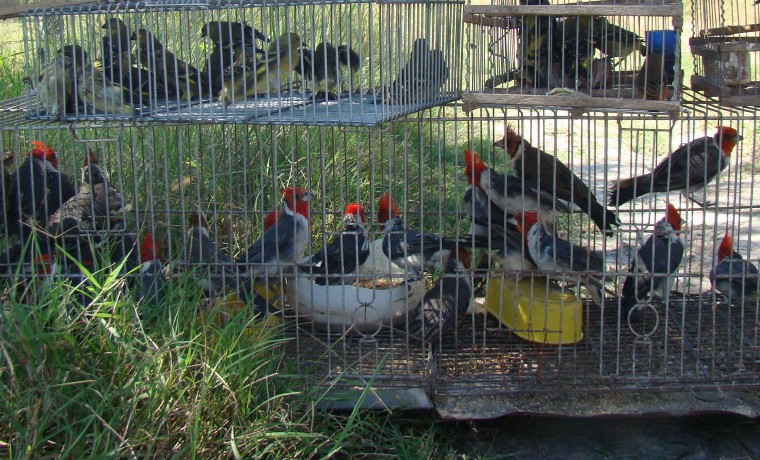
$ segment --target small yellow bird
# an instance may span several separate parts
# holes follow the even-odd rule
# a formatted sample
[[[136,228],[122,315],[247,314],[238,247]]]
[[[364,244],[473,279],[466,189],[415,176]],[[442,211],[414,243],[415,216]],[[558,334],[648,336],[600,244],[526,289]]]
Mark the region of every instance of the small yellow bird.
[[[123,88],[119,84],[108,81],[100,70],[90,67],[80,70],[77,80],[77,95],[79,99],[88,109],[98,113],[130,115],[133,113],[132,107],[124,100],[128,98]]]
[[[285,33],[270,45],[264,60],[255,63],[255,70],[245,65],[245,57],[250,55],[242,55],[243,59],[239,59],[225,76],[222,90],[218,99],[225,102],[225,106],[240,100],[244,100],[255,95],[266,94],[279,94],[283,80],[287,79],[301,61],[301,51],[304,46],[299,36],[294,33]]]

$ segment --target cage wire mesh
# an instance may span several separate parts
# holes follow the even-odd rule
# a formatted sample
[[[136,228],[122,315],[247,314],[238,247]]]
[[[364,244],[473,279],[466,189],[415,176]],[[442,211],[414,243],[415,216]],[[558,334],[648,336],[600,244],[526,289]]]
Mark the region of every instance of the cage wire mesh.
[[[32,119],[210,122],[243,122],[269,124],[337,125],[372,125],[458,98],[461,85],[461,2],[296,2],[280,1],[242,7],[208,2],[194,4],[163,2],[100,4],[33,10],[23,17],[27,75],[40,75],[39,84],[26,95]],[[71,82],[61,82],[57,74],[67,75]]]
[[[694,74],[691,79],[693,89],[711,97],[719,98],[721,106],[757,105],[760,100],[758,96],[758,76],[757,72],[759,61],[757,50],[759,26],[757,22],[758,12],[758,5],[753,2],[734,1],[716,2],[694,2],[693,7],[695,22],[694,36],[689,40],[690,47],[694,62]]]
[[[680,36],[683,11],[680,2],[654,1],[639,5],[579,5],[535,0],[484,5],[466,5],[464,18],[468,25],[468,48],[467,84],[463,98],[466,108],[501,104],[555,107],[627,109],[678,112],[680,96]]]
[[[348,105],[356,93],[318,103],[311,87],[308,115],[295,115],[295,107],[266,113],[236,101],[228,110],[249,111],[238,119],[207,108],[213,101],[150,100],[151,115],[92,114],[83,106],[55,117],[42,111],[32,95],[0,104],[0,129],[4,158],[3,299],[33,303],[36,293],[62,285],[82,286],[63,302],[70,308],[92,301],[84,269],[106,279],[115,270],[125,275],[124,294],[136,297],[141,314],[184,308],[197,312],[200,323],[279,326],[286,360],[282,377],[306,377],[310,384],[348,392],[371,383],[381,405],[430,408],[452,417],[485,417],[518,410],[581,414],[663,410],[664,395],[756,388],[760,363],[758,286],[749,264],[757,265],[760,248],[752,235],[757,224],[757,113],[751,106],[723,107],[702,93],[685,90],[677,118],[644,107],[577,111],[531,107],[479,108],[450,104],[424,109],[407,107],[382,120],[359,109],[348,118],[316,116],[319,104]],[[240,8],[187,4],[115,4],[37,11],[25,17],[27,72],[38,74],[37,47],[50,56],[71,42],[99,49],[102,23],[115,17],[150,28],[183,59],[203,63],[204,50],[191,46],[200,26],[211,20],[244,21],[271,37],[293,28],[310,43],[356,44],[363,64],[357,92],[363,97],[391,85],[418,37],[428,33],[400,37],[398,23],[413,30],[425,22],[448,24],[438,16],[460,4],[385,3],[381,4],[283,4]],[[77,185],[90,151],[124,202],[107,228],[73,228],[74,246],[53,240],[73,256],[44,257],[50,226],[49,216],[8,214],[35,178],[19,173],[38,140],[56,151],[59,170]],[[514,201],[530,211],[531,174],[514,175],[527,166],[511,159],[517,145],[526,156],[530,145],[561,161],[591,190],[567,210],[560,199],[562,180],[540,181],[550,200],[539,223],[550,235],[546,243],[531,236],[529,223],[488,204],[474,221],[475,203],[466,201],[468,149],[519,189]],[[613,182],[649,172],[681,144],[707,137],[688,149],[693,156],[709,142],[720,126],[732,127],[744,136],[705,190],[687,197],[680,193],[674,166],[662,189],[623,203],[609,195]],[[682,217],[683,261],[664,278],[673,283],[664,296],[635,298],[637,320],[631,320],[622,293],[640,249],[668,213],[668,201]],[[326,277],[313,258],[300,259],[279,248],[270,264],[245,258],[262,243],[309,229],[303,252],[308,258],[331,244],[357,268]],[[714,287],[709,275],[722,261],[717,253],[725,232],[733,236],[733,248],[743,257],[728,274],[750,282],[740,294]],[[284,201],[297,213],[299,192],[281,194],[288,187],[302,187],[311,193],[307,221],[282,216],[272,240],[265,230],[271,211],[284,211]],[[583,208],[595,201],[621,221],[610,238]],[[446,58],[452,86],[475,57],[451,53]],[[420,230],[433,239],[382,225],[394,208],[380,199],[386,192],[407,230]],[[360,261],[360,245],[345,234],[360,215],[369,255]],[[649,29],[651,17],[604,15],[639,32]],[[683,410],[726,408],[723,399],[687,399]],[[144,270],[153,255],[144,234],[151,233],[164,270]],[[591,404],[580,396],[605,392],[628,396]],[[327,20],[349,12],[365,29]],[[383,239],[395,236],[402,255],[385,254]],[[557,174],[561,166],[543,157],[535,168]],[[634,72],[644,58],[635,54],[619,65]],[[530,248],[549,254],[540,267],[530,267],[539,257]],[[699,162],[682,166],[705,179]],[[487,41],[490,35],[472,24],[470,32]],[[53,29],[49,36],[34,29],[36,21]],[[374,101],[372,110],[386,110],[390,103]],[[166,283],[158,302],[154,282]],[[209,254],[192,252],[199,240]],[[425,257],[405,258],[414,248]],[[36,246],[25,242],[29,234],[36,234]],[[89,59],[81,71],[97,69]],[[81,211],[95,210],[89,198]],[[351,202],[365,206],[348,213]],[[183,118],[195,107],[199,117]],[[295,92],[296,76],[286,86]]]

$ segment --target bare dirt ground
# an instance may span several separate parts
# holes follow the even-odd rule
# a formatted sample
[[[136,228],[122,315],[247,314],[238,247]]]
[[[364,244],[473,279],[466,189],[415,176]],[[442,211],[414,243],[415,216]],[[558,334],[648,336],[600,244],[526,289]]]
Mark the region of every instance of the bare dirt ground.
[[[734,415],[714,414],[679,417],[659,416],[572,418],[533,416],[514,416],[491,421],[451,423],[446,426],[452,429],[453,443],[458,458],[573,460],[592,459],[760,459],[760,421]]]

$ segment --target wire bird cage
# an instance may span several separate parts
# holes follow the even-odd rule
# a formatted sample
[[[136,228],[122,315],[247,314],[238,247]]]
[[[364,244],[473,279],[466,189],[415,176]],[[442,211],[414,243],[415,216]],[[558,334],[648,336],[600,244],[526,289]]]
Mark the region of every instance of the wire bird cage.
[[[759,30],[757,6],[753,2],[733,1],[726,1],[719,4],[707,3],[695,3],[693,10],[695,18],[695,34],[689,41],[691,52],[694,57],[695,74],[690,78],[693,89],[711,97],[717,97],[723,106],[757,105],[760,101],[758,90],[758,50]]]
[[[683,8],[680,2],[657,0],[641,2],[610,2],[591,4],[534,0],[515,2],[509,1],[491,5],[467,5],[464,12],[465,22],[470,23],[466,90],[463,96],[466,109],[503,104],[571,108],[576,111],[605,109],[622,110],[649,110],[674,113],[679,111],[680,91],[680,38]]]
[[[407,2],[337,2],[329,1],[223,2],[198,0],[189,2],[179,1],[96,3],[60,8],[36,8],[23,16],[27,75],[41,75],[39,83],[26,94],[32,120],[87,120],[193,122],[241,122],[266,124],[339,125],[372,126],[425,108],[458,99],[461,85],[461,1]],[[44,74],[65,64],[72,81],[68,89],[48,81]],[[74,91],[73,100],[60,109],[56,103],[65,99],[65,91]]]
[[[347,119],[296,116],[293,107],[259,118],[221,118],[220,111],[190,119],[178,113],[207,103],[176,107],[144,118],[76,112],[49,119],[28,107],[29,98],[0,103],[2,150],[18,154],[5,164],[3,205],[21,189],[21,177],[8,181],[36,140],[56,149],[61,169],[77,184],[87,152],[91,150],[124,201],[121,226],[106,232],[77,231],[78,250],[99,256],[85,262],[80,252],[72,255],[90,271],[121,269],[129,281],[121,287],[138,299],[139,309],[194,309],[201,320],[222,325],[235,315],[279,324],[285,355],[281,378],[301,377],[330,391],[323,401],[332,407],[382,407],[433,408],[448,418],[484,418],[520,411],[573,415],[724,410],[757,416],[760,367],[760,311],[749,263],[758,264],[759,241],[752,236],[757,225],[757,112],[751,107],[722,107],[704,94],[685,91],[676,119],[658,108],[587,107],[585,112],[525,105],[475,109],[452,103],[419,110],[368,129],[353,127]],[[528,143],[563,162],[591,191],[574,208],[559,200],[561,180],[540,181],[550,204],[542,207],[541,225],[557,237],[539,248],[565,257],[582,256],[576,266],[551,268],[552,256],[534,270],[524,264],[534,241],[526,222],[489,204],[481,214],[465,198],[469,183],[461,180],[470,150],[520,189],[516,201],[530,211],[531,178],[509,154],[516,145],[527,151]],[[311,257],[336,238],[342,254],[359,254],[354,238],[340,240],[347,204],[362,203],[369,255],[355,270],[326,278],[309,259],[270,264],[276,269],[249,276],[258,265],[242,257],[264,234],[270,211],[282,210],[280,190],[300,186],[313,193],[309,217],[311,233],[303,253]],[[674,182],[625,204],[607,194],[613,181],[647,173],[682,144],[715,134],[718,125],[736,128],[744,137],[707,188],[686,198]],[[258,17],[271,7],[195,7],[185,2],[181,6],[107,5],[124,10],[47,10],[50,22],[97,25],[112,16],[155,25],[165,43],[182,43],[198,31],[187,24],[232,16],[275,36],[273,23]],[[639,296],[630,311],[622,298],[627,278],[636,279],[631,263],[645,260],[637,255],[667,213],[667,200],[685,221],[679,234],[685,244],[680,265],[662,278],[673,285],[664,295]],[[58,256],[59,265],[40,268],[47,260],[6,221],[2,241],[4,255],[20,245],[32,254],[1,259],[6,297],[27,299],[29,285],[41,279],[82,284],[81,267]],[[398,40],[396,16],[423,5],[385,2],[381,4],[284,5],[301,37],[355,37],[334,24],[310,31],[304,10],[324,19],[340,8],[378,9],[386,15],[366,23]],[[122,252],[142,253],[145,232],[152,233],[169,268],[157,276],[172,288],[158,308],[142,291],[144,259],[118,266],[124,257],[102,241],[114,242]],[[733,249],[744,257],[732,270],[750,273],[744,293],[714,288],[709,273],[720,266],[716,250],[726,232],[733,236]],[[407,228],[441,236],[418,244],[425,263],[402,257],[418,241],[414,233],[390,232],[378,225],[386,208],[379,199],[387,191]],[[582,209],[592,197],[621,222],[609,238]],[[219,249],[207,259],[190,263],[188,253],[203,218],[208,222],[208,241]],[[383,57],[372,63],[365,44],[361,44],[363,86],[372,67],[389,77]],[[55,51],[69,41],[37,32],[42,49]],[[396,234],[402,256],[385,255],[382,240]],[[472,59],[454,53],[445,59],[452,70]],[[85,38],[92,29],[55,25],[53,31],[70,30]],[[501,143],[508,126],[525,141]],[[539,162],[537,169],[554,172],[560,164]],[[391,64],[405,62],[406,51],[390,56]],[[195,62],[188,46],[177,56]],[[416,34],[403,38],[404,46],[413,46]],[[336,104],[345,104],[354,96],[342,95]],[[485,238],[472,224],[486,225]]]

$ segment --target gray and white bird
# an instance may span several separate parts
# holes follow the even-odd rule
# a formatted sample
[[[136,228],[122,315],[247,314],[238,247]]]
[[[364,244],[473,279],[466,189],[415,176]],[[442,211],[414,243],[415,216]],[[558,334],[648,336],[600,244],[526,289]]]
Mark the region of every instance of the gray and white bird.
[[[235,261],[249,277],[255,277],[263,275],[273,276],[299,262],[303,259],[305,249],[310,239],[310,202],[313,196],[307,189],[296,187],[286,188],[282,193],[283,209],[273,226],[266,230],[260,239],[253,243],[245,253]]]
[[[401,69],[387,91],[387,101],[394,104],[415,103],[423,102],[439,96],[443,87],[449,76],[449,69],[442,51],[431,49],[428,41],[424,38],[418,38],[413,44],[411,53],[408,61]]]
[[[684,253],[684,241],[679,237],[683,221],[675,207],[668,203],[665,217],[655,224],[654,233],[642,244],[637,253],[636,258],[632,260],[629,270],[631,274],[626,277],[621,290],[621,307],[623,321],[629,314],[632,322],[640,321],[640,315],[638,310],[631,311],[636,305],[648,299],[655,291],[659,291],[663,299],[667,301],[673,280],[673,274],[679,269]]]
[[[208,222],[203,214],[193,211],[189,216],[189,225],[187,231],[187,243],[185,255],[185,260],[195,279],[203,283],[205,291],[216,294],[225,292],[227,290],[237,290],[239,285],[238,270],[229,255],[218,248],[215,242],[211,240]]]
[[[607,209],[599,202],[594,194],[585,183],[562,162],[554,156],[533,146],[526,140],[511,126],[507,125],[505,129],[505,136],[493,145],[503,148],[511,158],[512,166],[518,176],[533,186],[562,200],[573,203],[589,216],[596,226],[607,236],[613,236],[613,226],[621,224],[615,213]]]
[[[59,49],[53,60],[42,70],[37,89],[37,97],[48,115],[60,115],[76,113],[77,99],[74,89],[79,71],[84,68],[87,61],[87,55],[80,45],[68,45]]]
[[[483,162],[478,155],[469,150],[465,150],[465,178],[468,184],[481,189],[492,203],[497,206],[509,216],[513,216],[526,211],[539,211],[545,214],[549,214],[555,211],[568,212],[567,206],[556,200],[553,195],[540,190],[533,186],[527,181],[513,175],[498,173]]]
[[[138,272],[137,301],[146,309],[154,309],[160,306],[163,301],[167,284],[164,274],[164,264],[160,254],[160,247],[157,241],[154,240],[151,232],[146,232],[143,238],[140,248],[140,259],[141,265]]]
[[[470,257],[464,245],[460,245],[457,241],[450,240],[431,233],[425,233],[415,230],[406,228],[402,219],[399,208],[391,201],[390,195],[386,192],[378,201],[377,221],[384,226],[382,249],[385,255],[397,265],[406,271],[412,273],[419,273],[425,270],[429,271],[446,268],[448,258],[455,257],[469,267]]]
[[[314,281],[318,285],[333,284],[348,284],[352,282],[352,275],[358,274],[358,270],[368,259],[371,252],[364,225],[365,219],[363,204],[351,203],[346,206],[342,220],[343,228],[340,234],[331,239],[321,251],[311,257],[307,265],[301,265],[301,271],[323,276],[316,277]]]
[[[492,203],[482,189],[471,184],[466,187],[463,199],[464,209],[470,220],[470,228],[468,234],[474,241],[474,246],[496,253],[504,268],[517,271],[529,271],[537,268],[530,255],[522,235],[513,221],[513,217],[508,217],[501,208]],[[487,268],[491,264],[486,260],[482,259],[477,268]]]
[[[741,255],[733,249],[731,235],[726,233],[717,250],[717,265],[709,272],[709,279],[714,290],[724,296],[727,301],[737,304],[756,304],[758,299],[758,290],[760,286],[758,268],[749,261],[745,261]]]
[[[742,140],[742,136],[734,128],[721,126],[715,136],[707,136],[682,145],[657,165],[651,173],[615,182],[610,190],[609,201],[609,206],[619,206],[643,195],[650,193],[679,191],[687,198],[702,206],[710,204],[700,202],[693,198],[692,194],[702,189],[708,184],[723,170],[727,167],[730,156],[737,143]]]
[[[583,282],[595,303],[601,306],[604,298],[604,284],[603,273],[605,269],[604,259],[597,253],[579,245],[574,244],[553,234],[550,228],[541,221],[541,217],[535,210],[519,214],[515,217],[517,227],[524,236],[531,256],[539,270],[563,274],[569,272],[584,272],[568,276],[570,280],[577,279]],[[566,277],[563,281],[567,281]]]

